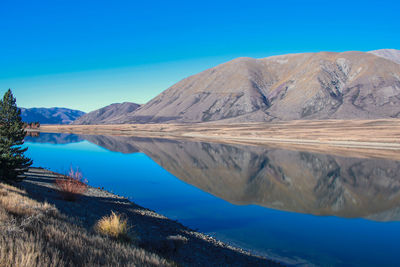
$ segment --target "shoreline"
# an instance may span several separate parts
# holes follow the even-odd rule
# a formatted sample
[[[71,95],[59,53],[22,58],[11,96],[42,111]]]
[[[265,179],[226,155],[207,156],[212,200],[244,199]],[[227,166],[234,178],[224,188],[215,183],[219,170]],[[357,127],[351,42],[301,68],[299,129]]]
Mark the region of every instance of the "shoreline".
[[[30,168],[26,174],[27,176],[21,184],[23,188],[27,191],[29,196],[38,201],[45,201],[53,205],[62,213],[68,216],[77,217],[88,230],[92,230],[95,221],[108,214],[112,211],[126,215],[129,222],[133,227],[139,239],[139,247],[160,255],[183,266],[219,266],[223,265],[236,266],[279,266],[279,263],[263,257],[254,255],[249,252],[217,240],[212,237],[184,226],[178,222],[138,205],[124,197],[119,196],[101,189],[88,186],[88,190],[77,202],[69,202],[60,198],[54,185],[54,181],[58,174],[54,172],[40,168]]]
[[[384,120],[338,120],[316,121],[296,121],[273,123],[219,124],[210,123],[188,124],[131,124],[109,125],[43,125],[37,130],[28,130],[28,132],[65,133],[95,135],[126,136],[180,140],[187,140],[231,144],[253,145],[258,146],[279,147],[291,150],[304,150],[322,153],[328,152],[337,155],[349,155],[359,157],[374,157],[400,160],[400,119],[386,119]]]

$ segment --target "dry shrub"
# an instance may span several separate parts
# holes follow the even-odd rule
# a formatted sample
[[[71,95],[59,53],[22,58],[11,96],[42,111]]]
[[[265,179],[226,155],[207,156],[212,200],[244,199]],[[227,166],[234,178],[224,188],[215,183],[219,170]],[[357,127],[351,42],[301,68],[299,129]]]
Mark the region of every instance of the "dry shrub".
[[[95,229],[100,233],[107,236],[117,239],[129,239],[128,236],[128,224],[127,219],[123,218],[120,214],[116,214],[112,210],[111,215],[102,217],[97,223]]]
[[[57,179],[56,179],[55,183],[60,192],[61,196],[66,200],[71,201],[75,201],[78,197],[86,192],[88,187],[86,183],[88,182],[83,178],[82,172],[77,168],[75,172],[71,166],[69,173],[66,175],[61,176]]]

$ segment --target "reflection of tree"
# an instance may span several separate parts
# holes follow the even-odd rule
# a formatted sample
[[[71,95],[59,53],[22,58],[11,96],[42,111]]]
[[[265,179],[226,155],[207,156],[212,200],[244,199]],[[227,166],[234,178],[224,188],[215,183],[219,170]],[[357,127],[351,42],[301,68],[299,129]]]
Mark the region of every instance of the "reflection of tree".
[[[26,136],[29,137],[39,137],[40,136],[40,132],[34,132],[28,131],[30,132],[26,132]]]

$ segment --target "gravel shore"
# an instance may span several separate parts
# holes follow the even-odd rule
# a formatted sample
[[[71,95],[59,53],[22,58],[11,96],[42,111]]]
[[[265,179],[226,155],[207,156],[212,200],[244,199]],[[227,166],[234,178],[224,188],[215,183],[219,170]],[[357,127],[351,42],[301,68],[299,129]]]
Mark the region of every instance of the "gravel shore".
[[[86,229],[93,231],[93,227],[100,218],[109,214],[113,211],[125,215],[137,239],[136,243],[140,247],[158,254],[177,263],[181,266],[280,266],[280,264],[264,258],[252,255],[246,251],[230,246],[211,237],[188,228],[179,223],[133,203],[127,199],[97,188],[89,187],[88,191],[75,202],[66,201],[61,198],[54,184],[57,174],[41,168],[31,168],[26,174],[26,179],[20,184],[28,193],[30,197],[39,201],[45,201],[56,206],[61,213],[78,219]]]

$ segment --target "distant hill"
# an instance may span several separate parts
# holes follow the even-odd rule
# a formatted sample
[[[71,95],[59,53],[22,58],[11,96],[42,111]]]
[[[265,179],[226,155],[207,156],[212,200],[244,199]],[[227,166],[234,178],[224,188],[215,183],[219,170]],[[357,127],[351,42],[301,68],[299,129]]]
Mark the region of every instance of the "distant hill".
[[[141,106],[135,103],[127,102],[122,103],[115,103],[94,111],[88,113],[84,115],[72,123],[75,124],[117,124],[122,122],[125,115],[133,112]]]
[[[21,108],[21,117],[24,122],[39,122],[42,124],[69,124],[86,113],[78,110],[74,110],[65,108],[59,108],[55,107],[53,108]]]
[[[379,49],[381,50],[376,50],[368,52],[369,53],[385,58],[393,61],[399,64],[400,64],[400,50],[390,49]]]

